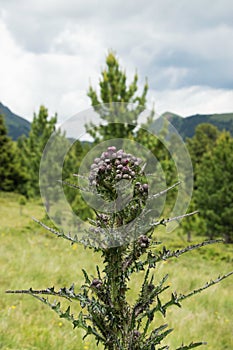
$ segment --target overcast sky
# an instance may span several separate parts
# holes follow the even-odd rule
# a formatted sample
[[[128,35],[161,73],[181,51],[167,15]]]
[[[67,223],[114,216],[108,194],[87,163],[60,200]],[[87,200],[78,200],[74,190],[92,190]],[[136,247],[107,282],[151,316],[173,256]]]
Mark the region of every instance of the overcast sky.
[[[95,0],[38,0],[34,1],[18,0],[0,0],[0,101],[17,114],[32,121],[33,112],[37,112],[40,105],[44,104],[49,110],[50,114],[57,112],[59,122],[89,107],[91,102],[85,95],[90,82],[97,87],[101,69],[104,67],[105,58],[109,48],[115,50],[130,80],[137,69],[141,88],[147,76],[149,83],[149,106],[154,102],[155,110],[160,114],[168,110],[183,116],[199,113],[233,112],[233,0],[227,0],[116,0]]]

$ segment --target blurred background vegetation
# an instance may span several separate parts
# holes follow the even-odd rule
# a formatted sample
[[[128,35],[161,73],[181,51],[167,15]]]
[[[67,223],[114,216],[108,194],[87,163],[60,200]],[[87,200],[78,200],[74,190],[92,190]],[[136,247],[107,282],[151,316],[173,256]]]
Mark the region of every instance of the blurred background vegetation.
[[[77,245],[70,246],[65,242],[55,239],[32,221],[32,216],[42,220],[48,220],[45,209],[40,198],[39,181],[39,172],[40,160],[45,146],[52,133],[58,134],[61,141],[57,149],[72,141],[57,127],[57,115],[51,116],[45,106],[41,106],[37,114],[35,113],[29,131],[28,125],[24,126],[22,134],[12,139],[6,126],[6,117],[2,108],[0,118],[0,196],[1,282],[0,349],[28,350],[39,349],[95,349],[95,345],[91,340],[81,341],[82,335],[80,330],[73,331],[70,326],[26,296],[3,295],[6,289],[22,289],[32,287],[36,289],[46,286],[61,285],[70,286],[74,281],[78,289],[82,280],[81,268],[94,273],[96,263],[100,264],[100,258],[89,250]],[[226,244],[216,246],[212,246],[193,253],[191,258],[184,256],[180,260],[167,263],[166,268],[173,282],[172,288],[183,293],[205,283],[211,276],[216,277],[231,270],[233,259],[233,139],[230,132],[233,120],[230,115],[223,117],[218,126],[217,117],[207,118],[196,117],[185,127],[179,117],[169,114],[161,117],[166,121],[166,117],[180,131],[191,157],[194,173],[194,190],[189,211],[198,209],[201,214],[185,219],[176,231],[169,235],[162,229],[155,233],[157,239],[166,242],[166,247],[179,248],[185,245],[187,241],[198,242],[204,239],[223,238]],[[140,94],[138,90],[138,75],[134,75],[132,82],[128,82],[125,71],[120,67],[116,54],[110,51],[106,58],[106,64],[101,73],[98,90],[91,86],[87,93],[90,98],[90,104],[100,116],[102,123],[98,128],[93,122],[85,127],[92,138],[93,142],[82,142],[78,140],[74,143],[66,157],[63,170],[63,180],[75,183],[73,174],[78,172],[82,159],[94,145],[112,138],[123,138],[133,140],[148,148],[157,158],[166,176],[167,187],[173,184],[180,178],[171,155],[161,141],[146,131],[146,127],[155,119],[153,109],[144,125],[139,125],[138,116],[146,107],[148,87],[147,79]],[[174,347],[190,340],[207,340],[209,349],[233,349],[232,308],[232,281],[230,278],[192,301],[185,301],[185,310],[176,311],[175,318],[171,310],[167,320],[176,330],[176,334],[185,334],[186,339],[170,336],[170,345]],[[93,215],[92,210],[87,207],[79,191],[68,187],[64,187],[65,194],[73,210],[85,220]],[[125,125],[121,127],[116,123],[110,123],[114,115],[114,103],[122,104],[132,125]],[[168,198],[165,215],[169,210],[176,196],[176,190]],[[128,296],[133,299],[136,280]],[[107,111],[96,106],[108,103]],[[49,213],[50,207],[49,199],[44,205]],[[163,275],[163,266],[157,273]],[[166,122],[162,131],[166,135]]]

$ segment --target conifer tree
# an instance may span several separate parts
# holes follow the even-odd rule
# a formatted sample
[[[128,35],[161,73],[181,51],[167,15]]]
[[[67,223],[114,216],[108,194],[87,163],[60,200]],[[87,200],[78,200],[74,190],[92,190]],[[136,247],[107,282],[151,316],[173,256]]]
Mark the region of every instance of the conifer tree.
[[[138,88],[138,76],[136,72],[133,78],[133,81],[127,85],[127,79],[125,71],[120,67],[118,59],[114,52],[110,51],[106,58],[106,68],[102,70],[99,85],[100,91],[99,96],[92,86],[89,87],[88,94],[91,100],[91,104],[94,109],[99,115],[103,123],[99,126],[92,123],[86,126],[87,132],[93,137],[95,142],[106,140],[113,138],[131,138],[137,124],[139,114],[146,108],[146,97],[148,90],[148,85],[146,80],[141,95],[137,94]],[[117,118],[120,114],[121,118]]]
[[[15,145],[11,139],[7,135],[7,130],[5,124],[4,119],[0,114],[0,151],[1,149],[0,156],[0,189],[6,191],[14,191],[18,189],[22,180],[23,176],[20,170],[16,152],[17,151]]]
[[[80,166],[83,159],[90,149],[91,145],[87,142],[81,142],[80,140],[76,140],[72,146],[67,153],[64,161],[63,172],[63,178],[68,185],[63,186],[64,193],[74,213],[79,216],[84,221],[88,219],[93,217],[93,211],[89,206],[88,208],[85,201],[83,198],[80,190],[78,190],[79,183],[79,179],[77,175],[79,171]]]
[[[208,123],[202,123],[197,126],[193,137],[187,139],[187,145],[191,158],[193,167],[194,183],[194,192],[190,206],[188,210],[192,210],[195,208],[199,208],[199,205],[196,201],[196,192],[198,184],[197,183],[197,177],[199,174],[202,175],[200,172],[202,168],[201,164],[207,153],[212,151],[215,146],[220,133],[216,126]],[[206,230],[206,222],[203,215],[195,215],[197,216],[190,217],[186,220],[182,222],[182,227],[184,232],[187,233],[188,239],[189,242],[193,233],[202,235]]]
[[[41,157],[45,146],[48,140],[51,135],[55,130],[55,126],[57,121],[57,117],[56,115],[49,119],[48,110],[43,106],[41,106],[38,115],[35,112],[31,127],[29,137],[19,140],[18,144],[20,148],[21,156],[21,164],[24,170],[27,175],[27,181],[23,192],[28,196],[39,196],[39,170]]]
[[[233,242],[233,139],[228,132],[222,132],[219,137],[214,148],[204,156],[201,164],[198,170],[197,179],[197,189],[195,197],[197,205],[201,213],[205,217],[206,231],[207,235],[211,238],[218,236],[223,236],[228,244]]]
[[[86,126],[86,131],[93,137],[95,145],[102,141],[113,139],[121,139],[123,142],[117,144],[125,149],[125,143],[128,143],[128,139],[132,140],[149,149],[158,160],[166,176],[166,182],[168,186],[173,184],[177,176],[174,164],[163,140],[167,137],[168,128],[167,121],[163,121],[163,127],[160,131],[160,137],[155,136],[158,130],[153,125],[155,113],[153,109],[146,112],[147,104],[148,83],[146,79],[141,95],[138,91],[138,76],[136,72],[131,83],[127,84],[127,77],[125,72],[120,66],[118,58],[114,52],[110,51],[106,58],[106,67],[102,70],[99,85],[99,94],[91,85],[87,93],[91,100],[91,104],[96,113],[100,116],[101,124],[91,123]],[[145,111],[146,120],[139,120],[140,114]],[[176,191],[168,195],[175,198]],[[153,131],[148,132],[151,126]]]
[[[188,138],[187,141],[188,150],[189,150],[193,165],[194,169],[194,179],[196,180],[197,173],[198,169],[197,169],[200,164],[202,161],[204,154],[206,153],[213,148],[220,133],[216,126],[213,125],[208,123],[203,123],[201,124],[200,124],[196,127],[194,136],[192,138]]]

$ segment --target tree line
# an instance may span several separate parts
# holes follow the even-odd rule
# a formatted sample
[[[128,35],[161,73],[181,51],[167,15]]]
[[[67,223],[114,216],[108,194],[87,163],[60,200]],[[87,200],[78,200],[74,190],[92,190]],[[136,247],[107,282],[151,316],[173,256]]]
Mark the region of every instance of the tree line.
[[[66,156],[63,169],[63,180],[74,182],[73,174],[78,172],[82,160],[92,146],[114,138],[133,140],[146,147],[154,154],[166,175],[166,180],[168,187],[177,181],[178,175],[172,156],[162,142],[147,131],[146,126],[154,120],[154,110],[150,112],[144,125],[139,125],[138,116],[146,107],[147,103],[148,83],[146,79],[141,92],[139,92],[138,75],[134,75],[131,82],[128,82],[125,71],[120,66],[119,61],[115,53],[110,51],[106,58],[105,67],[101,72],[98,93],[91,85],[87,93],[93,108],[99,115],[102,123],[98,126],[93,123],[86,125],[86,131],[93,139],[92,144],[76,141]],[[194,137],[187,139],[186,144],[192,160],[194,175],[194,190],[190,208],[200,210],[200,215],[186,220],[182,225],[184,232],[188,232],[188,238],[193,234],[201,234],[213,238],[221,236],[229,243],[233,243],[233,139],[228,132],[221,132],[211,124],[200,124],[196,129]],[[27,198],[35,198],[40,196],[39,183],[39,174],[40,160],[46,144],[52,133],[59,135],[59,143],[57,147],[57,151],[65,146],[69,140],[61,130],[56,128],[58,115],[50,116],[46,107],[41,105],[38,113],[34,115],[29,136],[19,138],[15,143],[8,137],[3,117],[0,115],[0,191],[12,191],[20,193]],[[75,192],[66,187],[64,191],[73,209],[84,219],[91,217],[92,213],[87,207],[79,191]],[[116,121],[116,105],[121,108],[121,114],[127,119],[112,123],[112,119]],[[174,199],[175,193],[168,195],[168,203]],[[171,146],[175,149],[176,139],[170,140]],[[47,162],[53,162],[56,158],[55,153]],[[45,204],[49,212],[50,205],[49,200]],[[166,127],[160,132],[166,134]]]

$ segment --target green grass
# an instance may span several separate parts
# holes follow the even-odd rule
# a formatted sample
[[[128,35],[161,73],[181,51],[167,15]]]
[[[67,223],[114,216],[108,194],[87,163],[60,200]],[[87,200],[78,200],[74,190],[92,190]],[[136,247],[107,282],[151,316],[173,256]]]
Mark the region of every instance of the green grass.
[[[0,349],[9,350],[78,350],[97,349],[95,343],[91,337],[83,341],[81,330],[73,329],[70,323],[61,319],[44,305],[27,295],[4,294],[6,289],[27,289],[31,287],[35,289],[45,288],[51,286],[59,287],[69,286],[74,282],[77,290],[84,280],[80,269],[85,268],[89,273],[95,275],[95,265],[101,263],[100,256],[89,249],[85,249],[80,245],[71,246],[68,242],[54,237],[33,222],[30,217],[44,218],[44,210],[39,202],[28,202],[23,208],[23,214],[20,216],[19,197],[15,194],[6,194],[0,193],[0,262],[1,266],[0,305]],[[173,307],[169,310],[165,320],[159,313],[153,322],[156,326],[167,322],[174,330],[167,339],[167,343],[174,349],[184,343],[202,340],[207,341],[208,345],[203,349],[212,350],[233,350],[233,318],[232,314],[233,296],[232,290],[233,278],[231,277],[219,284],[198,295],[191,299],[184,301],[181,309]],[[164,263],[158,264],[155,275],[158,279],[168,273],[170,286],[169,293],[174,290],[185,294],[194,288],[204,285],[207,281],[231,270],[233,261],[233,246],[219,244],[195,251]],[[185,244],[177,233],[172,232],[169,236],[161,229],[157,237],[170,247],[177,248]],[[140,287],[140,273],[131,283],[131,289],[128,296],[131,303],[134,299]],[[76,314],[79,310],[79,306],[72,303],[72,311]]]

